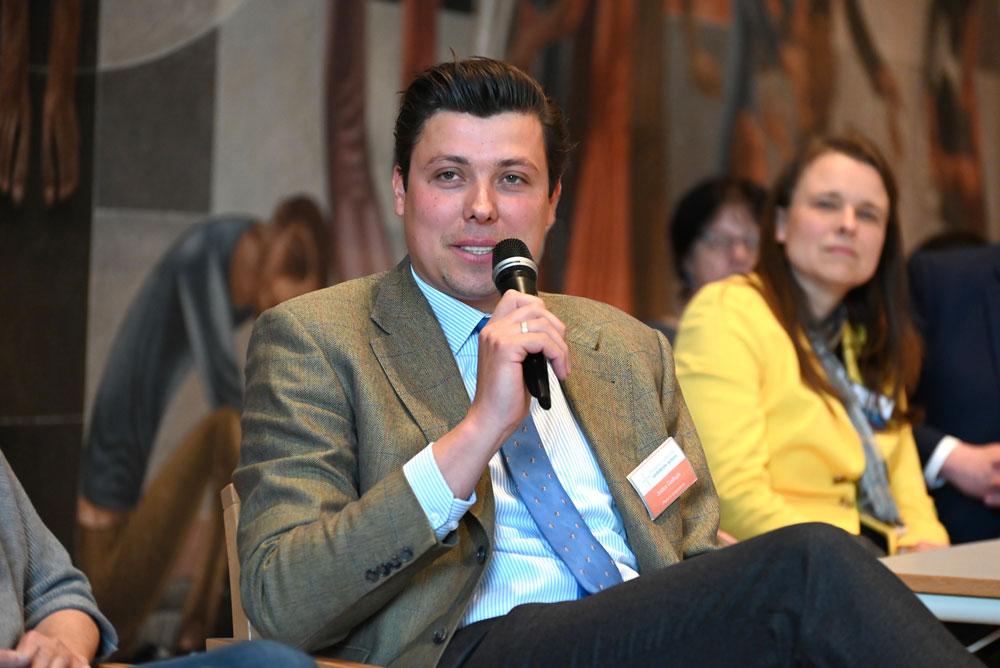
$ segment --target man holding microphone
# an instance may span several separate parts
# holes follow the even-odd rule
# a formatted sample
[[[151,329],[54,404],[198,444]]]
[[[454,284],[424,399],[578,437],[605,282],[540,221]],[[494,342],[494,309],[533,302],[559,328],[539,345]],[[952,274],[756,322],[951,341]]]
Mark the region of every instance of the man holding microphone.
[[[674,377],[670,347],[661,335],[610,306],[579,298],[498,291],[493,280],[494,246],[512,237],[537,259],[556,214],[568,137],[561,113],[532,78],[503,62],[477,59],[438,65],[419,75],[404,93],[396,125],[395,211],[402,216],[409,255],[392,270],[304,296],[264,313],[256,324],[248,356],[241,462],[233,478],[242,501],[239,539],[244,606],[262,635],[354,660],[404,666],[656,665],[739,660],[749,664],[930,665],[975,663],[898,580],[839,530],[820,525],[796,526],[722,550],[714,549],[719,507],[701,447]],[[528,395],[523,362],[535,353],[547,359],[551,409]]]

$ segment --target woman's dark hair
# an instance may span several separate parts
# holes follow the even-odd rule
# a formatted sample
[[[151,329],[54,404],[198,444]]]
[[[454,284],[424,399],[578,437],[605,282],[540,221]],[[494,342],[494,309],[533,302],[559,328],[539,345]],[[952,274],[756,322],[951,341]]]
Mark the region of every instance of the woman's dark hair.
[[[733,203],[744,205],[758,225],[764,208],[767,193],[761,186],[749,180],[730,176],[721,176],[703,180],[685,193],[674,209],[669,222],[668,235],[673,255],[675,270],[681,282],[683,298],[690,298],[693,291],[693,282],[684,269],[685,261],[693,246],[724,205]]]
[[[803,172],[814,160],[827,153],[839,153],[872,167],[878,172],[888,195],[889,207],[885,240],[874,275],[868,282],[851,290],[844,298],[849,323],[853,326],[863,326],[866,334],[857,360],[863,384],[871,390],[882,393],[888,391],[896,403],[895,420],[906,415],[903,411],[906,390],[913,387],[919,374],[922,352],[920,340],[910,320],[901,233],[898,217],[898,192],[892,172],[883,155],[871,141],[862,135],[853,132],[842,135],[813,138],[807,142],[779,177],[770,195],[762,221],[760,254],[756,271],[762,282],[762,294],[793,343],[798,359],[803,382],[815,391],[838,396],[810,351],[805,329],[814,322],[804,292],[794,278],[784,247],[775,239],[776,219],[781,211],[787,210]]]
[[[547,163],[550,196],[561,177],[570,146],[565,118],[558,106],[546,95],[540,84],[527,74],[510,64],[487,58],[474,58],[469,60],[440,63],[419,74],[403,93],[395,127],[394,161],[401,171],[404,188],[407,184],[412,152],[426,121],[437,111],[453,111],[485,118],[504,112],[519,112],[535,115],[542,124]]]

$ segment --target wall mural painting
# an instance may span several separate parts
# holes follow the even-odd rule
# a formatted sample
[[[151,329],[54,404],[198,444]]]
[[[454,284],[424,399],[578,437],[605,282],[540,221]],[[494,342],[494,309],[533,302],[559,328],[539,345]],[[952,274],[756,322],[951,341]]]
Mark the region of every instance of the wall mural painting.
[[[29,83],[29,0],[5,0],[0,6],[0,195],[9,196],[15,205],[20,205],[25,198],[29,169],[34,161],[41,168],[44,202],[50,206],[71,196],[79,186],[79,131],[76,106],[75,85],[80,42],[81,0],[53,0],[51,8],[49,47],[45,88],[41,100],[33,99]],[[41,142],[39,155],[31,156],[33,105],[41,103]]]
[[[271,306],[326,285],[326,225],[317,203],[306,195],[294,195],[281,200],[266,223],[247,216],[214,216],[190,227],[158,261],[130,305],[112,345],[92,408],[82,466],[77,559],[90,579],[102,610],[117,628],[122,652],[134,651],[141,626],[161,594],[173,564],[184,545],[183,538],[195,522],[206,490],[213,497],[227,484],[238,459],[240,437],[239,414],[243,394],[242,363],[235,358],[236,329]],[[207,548],[184,603],[178,649],[191,652],[203,646],[204,634],[214,629],[225,581],[224,537],[220,513],[211,513],[205,540]],[[194,370],[209,400],[209,409],[175,447],[155,473],[148,472],[152,447],[165,412],[184,376]]]

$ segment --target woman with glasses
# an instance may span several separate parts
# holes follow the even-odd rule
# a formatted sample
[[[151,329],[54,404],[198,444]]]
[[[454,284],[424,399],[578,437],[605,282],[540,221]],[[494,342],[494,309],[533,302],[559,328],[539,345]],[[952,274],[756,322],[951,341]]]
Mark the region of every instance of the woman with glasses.
[[[716,177],[702,181],[686,193],[678,203],[670,219],[668,234],[676,271],[680,282],[679,313],[691,297],[705,284],[724,278],[732,274],[749,272],[757,261],[759,237],[758,220],[763,208],[766,193],[761,187],[750,181],[733,177]],[[676,313],[650,324],[662,330],[673,343],[678,317]]]
[[[676,348],[677,375],[706,452],[722,506],[722,528],[740,540],[798,522],[823,521],[871,538],[882,551],[929,548],[949,542],[925,488],[907,411],[905,389],[919,372],[920,344],[907,315],[896,185],[884,157],[865,137],[852,135],[811,140],[778,180],[762,217],[760,258],[752,275],[734,276],[706,287],[693,298],[682,318]]]

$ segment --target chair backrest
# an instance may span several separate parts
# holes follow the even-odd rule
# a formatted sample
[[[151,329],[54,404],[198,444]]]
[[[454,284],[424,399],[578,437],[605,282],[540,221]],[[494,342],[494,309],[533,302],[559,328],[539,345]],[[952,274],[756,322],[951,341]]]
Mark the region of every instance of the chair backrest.
[[[231,482],[223,488],[220,493],[222,503],[231,596],[232,617],[234,638],[241,640],[249,640],[259,636],[248,620],[242,605],[240,589],[240,565],[237,547],[237,531],[239,522],[240,506],[240,500],[234,486]]]

